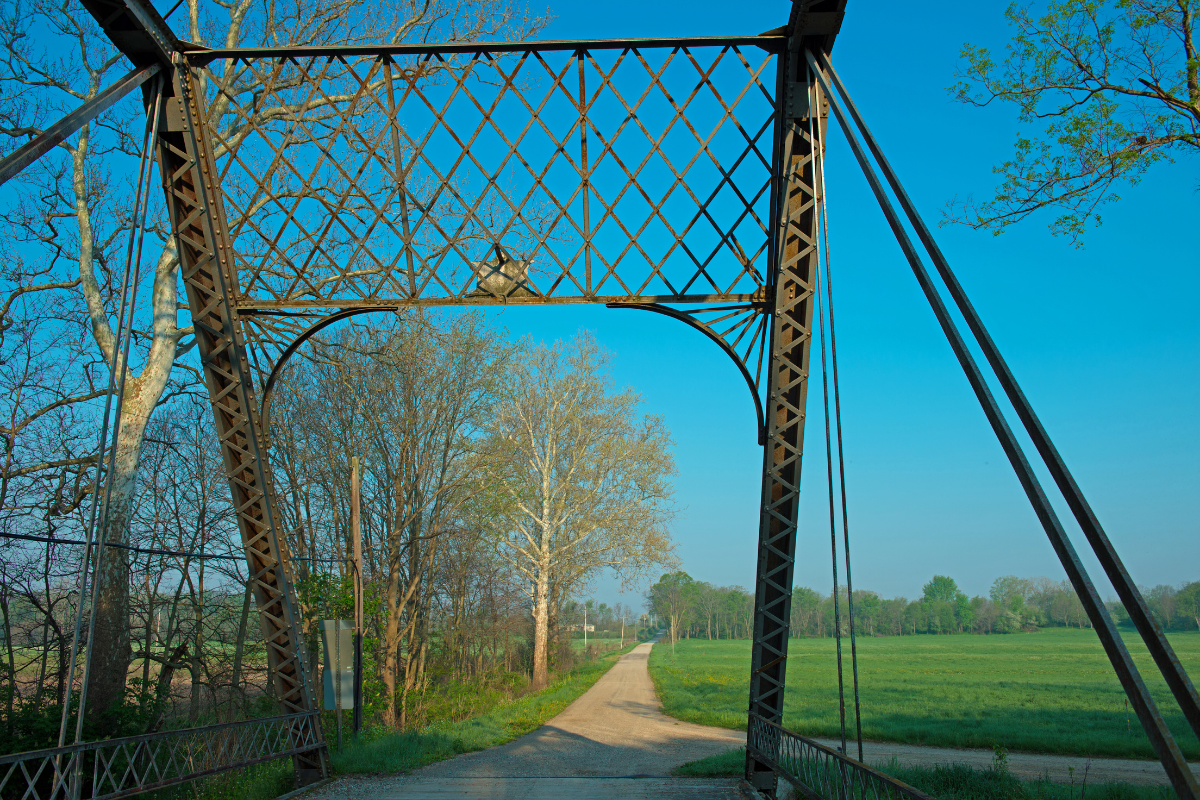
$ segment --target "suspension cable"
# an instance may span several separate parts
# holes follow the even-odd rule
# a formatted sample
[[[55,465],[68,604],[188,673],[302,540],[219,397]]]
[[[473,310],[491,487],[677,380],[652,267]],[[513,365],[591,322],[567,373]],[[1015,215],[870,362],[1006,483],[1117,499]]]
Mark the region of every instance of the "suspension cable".
[[[105,527],[108,517],[108,499],[111,495],[111,478],[119,436],[120,416],[127,372],[132,320],[140,275],[139,269],[149,192],[149,174],[152,168],[149,158],[149,149],[156,142],[164,83],[162,76],[156,76],[153,117],[147,117],[131,219],[132,223],[121,287],[121,298],[113,341],[109,380],[97,454],[94,489],[86,527],[84,559],[81,568],[79,592],[80,601],[77,612],[61,714],[58,746],[64,746],[80,640],[89,567],[97,520]],[[91,589],[91,617],[89,621],[88,646],[84,661],[76,722],[75,743],[81,742],[87,690],[87,678],[93,652],[95,617],[104,541],[103,535],[97,543]],[[106,448],[109,454],[104,505],[100,503],[100,480],[106,473],[104,459]],[[108,431],[111,422],[113,429],[112,446],[108,447]]]
[[[830,356],[832,371],[833,390],[843,536],[848,598],[848,609],[856,735],[859,761],[864,759],[861,721],[859,680],[857,660],[855,621],[847,506],[843,430],[840,402],[840,384],[838,368],[833,296],[827,210],[828,201],[824,167],[824,141],[817,150],[816,175],[822,200],[820,207],[822,239],[824,247],[825,279],[824,283],[825,307],[828,318]]]
[[[830,406],[825,319],[823,305],[823,286],[820,273],[821,241],[818,236],[816,243],[817,255],[817,267],[815,271],[814,286],[817,302],[818,322],[820,334],[821,366],[824,412],[826,454],[833,586],[834,628],[835,635],[841,746],[841,752],[845,754],[847,745],[845,700],[841,633],[840,626],[840,605],[837,560],[837,538],[832,458],[832,437],[830,425]],[[817,161],[818,144],[814,134],[812,116],[810,112],[809,117],[809,137],[814,168]],[[817,186],[819,202],[823,202],[823,187]]]

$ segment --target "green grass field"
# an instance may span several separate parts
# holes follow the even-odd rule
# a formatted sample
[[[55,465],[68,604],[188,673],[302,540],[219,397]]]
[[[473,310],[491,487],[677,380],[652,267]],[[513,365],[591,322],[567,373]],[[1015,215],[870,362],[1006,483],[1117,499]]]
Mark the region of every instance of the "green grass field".
[[[589,635],[586,643],[589,648],[595,647],[600,652],[618,648],[621,643],[620,637],[594,637]],[[582,637],[571,639],[571,644],[574,649],[581,652],[584,648],[584,642]],[[626,637],[626,642],[630,641],[632,637]]]
[[[948,747],[1005,747],[1011,750],[1116,757],[1154,758],[1154,753],[1131,709],[1127,715],[1124,695],[1093,631],[1054,629],[1034,633],[1003,636],[956,635],[859,638],[858,643],[864,738]],[[674,658],[668,643],[654,647],[648,664],[666,713],[682,720],[739,729],[745,729],[750,648],[749,641],[679,641]],[[834,641],[827,639],[793,639],[790,644],[784,724],[801,734],[821,736],[838,736],[837,678]],[[1187,758],[1200,759],[1200,747],[1141,643],[1128,640],[1128,647]],[[1200,671],[1200,633],[1171,634],[1171,641],[1186,669],[1194,676]],[[848,729],[853,731],[848,642],[844,642]]]

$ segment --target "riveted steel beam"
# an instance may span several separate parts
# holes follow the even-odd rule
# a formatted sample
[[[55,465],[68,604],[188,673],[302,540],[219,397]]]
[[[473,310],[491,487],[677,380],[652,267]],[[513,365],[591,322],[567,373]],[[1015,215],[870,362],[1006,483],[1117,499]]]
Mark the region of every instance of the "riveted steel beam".
[[[134,65],[140,68],[156,64],[165,67],[172,67],[175,53],[195,46],[177,39],[167,23],[153,6],[140,0],[79,0],[85,9],[95,18],[106,35]]]
[[[806,46],[798,24],[818,4],[796,3],[791,23],[792,39],[777,74],[777,137],[775,153],[773,211],[773,273],[767,286],[772,319],[767,378],[766,434],[755,596],[755,616],[750,679],[749,714],[779,725],[783,720],[791,596],[795,557],[815,283],[818,263],[817,234],[819,198],[816,193],[813,131],[824,124],[819,107],[812,103],[787,103],[787,93],[797,84],[811,84],[808,65],[796,49]],[[770,763],[757,759],[749,746],[745,778],[757,789],[773,797],[778,780]],[[804,112],[802,117],[791,114],[789,108]]]
[[[300,636],[300,626],[279,541],[257,407],[243,333],[235,302],[236,286],[232,250],[226,228],[217,169],[214,162],[203,98],[192,70],[179,59],[173,82],[174,102],[163,105],[169,109],[156,144],[170,223],[178,248],[182,274],[207,387],[248,564],[250,580],[261,623],[275,696],[285,714],[313,710],[314,706]],[[323,751],[304,751],[294,754],[298,782],[304,784],[327,776]]]

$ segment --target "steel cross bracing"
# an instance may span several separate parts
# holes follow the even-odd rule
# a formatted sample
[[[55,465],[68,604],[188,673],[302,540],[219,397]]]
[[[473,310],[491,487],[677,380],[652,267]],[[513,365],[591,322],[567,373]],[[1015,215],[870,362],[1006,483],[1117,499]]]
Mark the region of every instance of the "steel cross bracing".
[[[273,502],[270,496],[253,383],[235,304],[231,300],[236,281],[210,142],[203,127],[204,105],[193,71],[178,68],[174,74],[175,100],[160,128],[159,161],[167,194],[168,217],[174,228],[191,315],[248,564],[250,581],[260,618],[275,695],[286,714],[314,709],[299,638],[300,628],[283,563]],[[318,752],[296,754],[297,768],[305,778],[326,773]]]
[[[812,112],[817,112],[817,126],[823,125],[819,106],[810,102],[795,103],[797,95],[812,100],[811,83],[801,51],[811,44],[795,34],[777,72],[777,96],[791,96],[795,110],[781,109],[781,121],[776,143],[779,170],[773,207],[775,268],[766,407],[765,449],[755,596],[755,617],[751,658],[749,715],[782,725],[799,503],[817,261],[818,198],[816,190]],[[774,795],[777,780],[773,762],[758,759],[748,745],[746,775],[752,786]]]
[[[783,46],[780,34],[737,39],[488,45],[470,48],[444,46],[194,52],[186,58],[212,89],[209,116],[239,278],[236,304],[261,385],[269,386],[298,341],[338,315],[419,305],[591,303],[721,303],[701,329],[716,337],[746,375],[758,407],[766,327],[762,322],[769,251],[768,225],[775,116],[773,51]],[[704,311],[669,312],[680,318],[703,319]]]
[[[249,311],[427,304],[597,302],[638,299],[665,302],[741,301],[761,298],[766,260],[773,115],[773,56],[759,49],[730,45],[602,50],[449,53],[437,50],[404,54],[189,57],[212,89],[210,122],[239,275],[237,305]]]

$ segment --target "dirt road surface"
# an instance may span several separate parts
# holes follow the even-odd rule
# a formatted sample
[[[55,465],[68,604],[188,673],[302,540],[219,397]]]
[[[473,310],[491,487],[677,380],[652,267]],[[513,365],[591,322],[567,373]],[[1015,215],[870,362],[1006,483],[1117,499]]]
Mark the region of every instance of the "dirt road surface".
[[[402,776],[347,776],[304,796],[304,800],[442,800],[446,798],[517,798],[524,800],[547,798],[653,798],[663,800],[686,797],[701,800],[742,800],[734,780],[670,779],[672,768],[745,744],[744,732],[689,724],[663,715],[646,667],[652,644],[642,644],[624,656],[592,688],[546,725],[505,745],[439,762]]]

